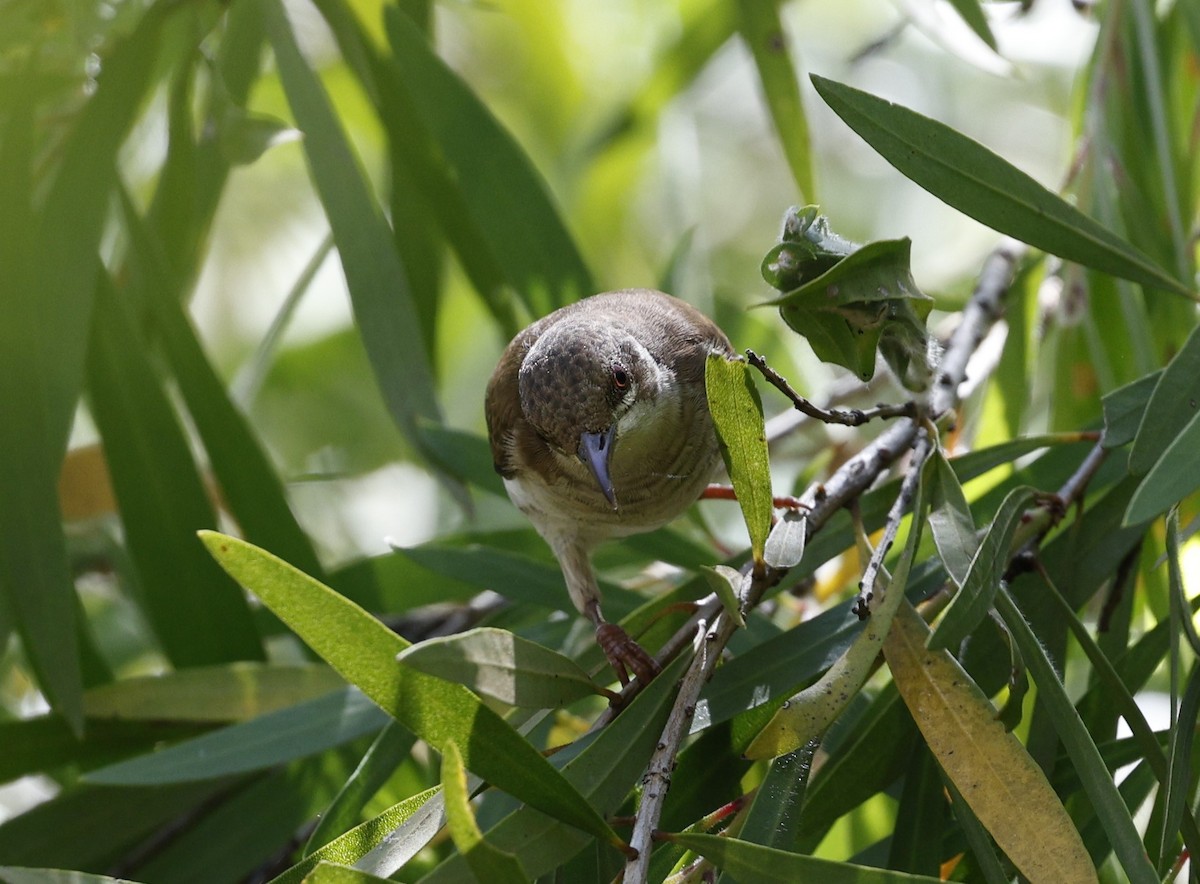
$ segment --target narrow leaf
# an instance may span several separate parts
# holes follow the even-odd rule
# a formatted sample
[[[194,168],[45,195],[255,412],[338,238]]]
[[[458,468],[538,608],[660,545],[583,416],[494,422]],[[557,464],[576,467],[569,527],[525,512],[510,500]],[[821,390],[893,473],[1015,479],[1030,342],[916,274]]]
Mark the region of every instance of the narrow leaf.
[[[1138,525],[1164,512],[1200,487],[1200,412],[1197,412],[1171,442],[1159,460],[1154,465],[1133,494],[1125,514],[1123,524],[1127,526]]]
[[[98,686],[88,691],[83,699],[88,717],[136,720],[159,720],[213,722],[244,720],[303,702],[344,687],[346,683],[327,666],[314,664],[287,665],[241,662],[221,666],[193,668],[159,675],[129,678]]]
[[[1112,449],[1120,447],[1134,440],[1142,423],[1151,397],[1156,388],[1163,373],[1159,370],[1108,393],[1102,399],[1104,422],[1103,444],[1105,448]]]
[[[411,646],[398,655],[398,662],[417,671],[466,686],[477,692],[512,705],[533,708],[559,708],[584,697],[602,693],[585,671],[570,659],[554,651],[502,629],[483,627],[454,635],[431,639]]]
[[[707,360],[705,380],[709,406],[724,460],[745,519],[755,562],[762,563],[765,543],[771,527],[772,499],[769,462],[761,401],[753,381],[748,364],[740,360],[731,360],[720,354],[710,354]]]
[[[1021,486],[1008,493],[978,547],[962,585],[930,638],[930,649],[949,648],[958,644],[982,621],[991,607],[1008,562],[1014,534],[1026,507],[1035,494],[1032,488]]]
[[[1041,770],[1018,741],[1003,726],[985,695],[949,653],[926,648],[929,629],[910,605],[898,612],[883,650],[894,681],[936,759],[982,823],[1024,876],[1035,881],[1094,883],[1098,878],[1075,826]]]
[[[101,241],[111,189],[116,180],[116,158],[152,82],[165,7],[159,4],[144,12],[132,32],[114,42],[103,61],[95,91],[79,114],[72,132],[52,153],[62,157],[37,214],[34,210],[35,117],[32,103],[17,99],[0,138],[4,149],[0,159],[0,265],[5,268],[0,281],[0,303],[5,304],[0,338],[0,488],[0,586],[40,686],[50,704],[81,733],[83,681],[75,632],[76,607],[63,530],[55,499],[55,485],[81,390]]]
[[[507,884],[523,884],[528,880],[514,854],[498,849],[484,838],[471,810],[466,771],[457,745],[452,740],[444,746],[441,769],[441,773],[448,828],[455,846],[465,858],[477,880]]]
[[[410,644],[362,609],[281,560],[245,542],[213,532],[201,532],[201,538],[214,557],[238,582],[253,592],[312,649],[378,705],[436,748],[451,738],[462,747],[468,768],[499,788],[553,816],[615,844],[621,840],[582,796],[526,741],[468,690],[398,665],[394,658]]]
[[[343,835],[353,828],[361,817],[363,809],[409,755],[416,738],[394,719],[383,728],[350,777],[343,785],[328,808],[322,813],[305,846],[305,856],[309,855]]]
[[[243,591],[217,567],[196,540],[195,531],[216,526],[217,519],[185,435],[150,360],[138,332],[106,274],[101,274],[92,343],[88,360],[88,383],[93,414],[105,444],[105,451],[127,541],[151,624],[171,662],[178,667],[207,665],[237,660],[262,659],[264,652]]]
[[[137,882],[124,878],[114,878],[103,875],[57,869],[31,868],[5,866],[0,868],[0,884],[137,884]]]
[[[374,817],[362,823],[310,854],[301,861],[273,879],[270,884],[299,884],[315,868],[323,862],[344,863],[355,863],[384,841],[390,838],[407,822],[414,819],[424,810],[428,810],[433,801],[440,798],[441,786],[426,790],[401,801]],[[442,825],[441,800],[433,817],[428,838],[433,837]]]
[[[990,49],[998,51],[997,43],[989,25],[980,0],[950,0],[951,4],[963,20]]]
[[[1139,250],[1074,207],[983,146],[943,124],[900,106],[840,83],[813,75],[811,79],[819,94],[841,118],[901,173],[951,206],[990,227],[1057,256],[1148,286],[1195,299],[1193,290],[1171,277]]]
[[[780,17],[778,3],[758,0],[739,0],[740,30],[753,56],[767,104],[786,160],[802,199],[816,200],[808,125],[801,98],[799,86]]]
[[[947,572],[958,587],[962,587],[968,576],[971,563],[977,552],[979,545],[971,512],[958,477],[940,449],[932,453],[929,525],[934,541]]]
[[[1135,475],[1145,475],[1162,460],[1165,453],[1200,413],[1200,325],[1192,331],[1179,351],[1161,373],[1145,408],[1129,460],[1129,471]]]
[[[302,55],[281,2],[272,0],[266,4],[267,29],[287,98],[300,129],[313,180],[326,212],[344,270],[357,325],[378,384],[393,417],[416,446],[421,442],[416,429],[418,416],[440,423],[432,373],[409,283],[387,224],[321,84]]]
[[[933,884],[941,879],[818,858],[752,843],[734,838],[697,833],[669,835],[671,841],[699,854],[734,876],[740,884],[791,884],[798,881],[811,881],[823,884]]]
[[[445,168],[440,170],[455,191],[453,203],[462,205],[465,228],[478,234],[464,242],[447,229],[446,234],[460,252],[484,249],[502,270],[507,284],[539,316],[594,291],[591,276],[571,235],[560,218],[546,186],[528,156],[464,82],[433,51],[425,34],[397,7],[385,9],[385,23],[394,54],[390,57],[399,75],[396,87],[406,89],[413,108],[434,142]]]
[[[379,877],[351,867],[326,862],[322,862],[315,866],[310,874],[303,879],[308,884],[381,884],[386,884],[387,879]]]
[[[1158,879],[1147,857],[1140,836],[1115,784],[1112,774],[1107,768],[1091,736],[1083,724],[1045,650],[1007,591],[1002,590],[996,597],[996,606],[1019,648],[1038,691],[1039,701],[1043,703],[1091,802],[1092,807],[1108,836],[1108,841],[1130,881],[1136,884],[1149,884]],[[1044,827],[1040,834],[1029,836],[1041,839],[1044,848],[1048,828]],[[969,801],[971,795],[959,784]],[[1027,807],[1027,802],[1013,807]]]
[[[202,781],[260,770],[318,753],[380,729],[389,720],[378,708],[356,691],[346,690],[280,710],[171,746],[160,751],[130,759],[86,774],[85,781],[105,785],[157,785]]]

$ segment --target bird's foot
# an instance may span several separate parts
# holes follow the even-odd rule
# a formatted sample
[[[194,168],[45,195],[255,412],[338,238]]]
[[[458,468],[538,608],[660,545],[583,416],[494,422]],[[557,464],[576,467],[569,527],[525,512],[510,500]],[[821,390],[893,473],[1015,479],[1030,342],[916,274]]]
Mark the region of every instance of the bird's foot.
[[[653,658],[620,626],[614,623],[603,622],[596,627],[596,640],[623,686],[630,683],[630,673],[644,684],[652,679],[661,672],[661,668]]]

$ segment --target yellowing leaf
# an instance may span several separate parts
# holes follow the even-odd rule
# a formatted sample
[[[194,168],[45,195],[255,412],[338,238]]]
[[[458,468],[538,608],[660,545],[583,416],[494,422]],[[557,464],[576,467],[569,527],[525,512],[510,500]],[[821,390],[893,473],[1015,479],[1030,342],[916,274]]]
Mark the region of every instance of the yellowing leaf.
[[[1043,773],[1017,739],[1003,727],[988,699],[950,653],[926,649],[929,628],[910,605],[904,604],[897,613],[883,650],[896,685],[934,755],[971,809],[1023,875],[1031,881],[1058,884],[1094,884],[1098,877],[1076,828]]]

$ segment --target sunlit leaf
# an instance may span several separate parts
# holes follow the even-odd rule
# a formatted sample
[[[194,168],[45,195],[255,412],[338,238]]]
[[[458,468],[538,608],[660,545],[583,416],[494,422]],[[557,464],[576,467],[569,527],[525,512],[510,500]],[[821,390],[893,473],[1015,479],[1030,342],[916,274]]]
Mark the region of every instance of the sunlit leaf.
[[[428,817],[432,824],[427,827],[429,839],[441,828],[443,817],[440,800],[441,787],[437,786],[408,797],[321,847],[272,880],[272,884],[299,884],[321,862],[355,863],[395,833],[406,823],[430,808],[435,799],[439,799],[434,813]]]
[[[305,855],[309,855],[345,834],[362,818],[362,810],[408,756],[417,739],[394,718],[380,732],[350,777],[343,785],[327,809],[322,813],[305,846]]]
[[[514,854],[499,849],[489,842],[480,830],[470,806],[466,772],[457,745],[451,741],[445,745],[442,758],[441,773],[448,828],[455,846],[468,863],[477,880],[507,884],[520,884],[528,880]]]
[[[1124,520],[1125,525],[1136,525],[1164,512],[1200,487],[1200,412],[1197,412],[1173,439],[1138,487],[1130,501]]]
[[[983,146],[943,124],[900,106],[840,83],[813,74],[812,80],[819,94],[843,120],[904,175],[955,208],[986,225],[1047,252],[1144,285],[1195,299],[1195,292],[1173,278],[1133,246],[1074,207]]]
[[[731,360],[720,354],[712,354],[707,358],[705,381],[709,405],[723,457],[747,525],[754,561],[762,562],[765,543],[771,527],[772,501],[771,481],[761,399],[754,384],[748,364],[740,360]]]
[[[302,702],[344,687],[346,683],[327,666],[312,664],[263,664],[242,662],[220,666],[194,668],[152,676],[128,678],[92,688],[85,694],[84,707],[89,717],[126,719],[223,722],[247,719]]]
[[[498,787],[552,815],[612,843],[619,843],[617,836],[585,799],[526,741],[468,690],[398,665],[395,657],[410,644],[362,609],[281,560],[245,542],[213,532],[202,532],[201,538],[214,557],[237,581],[253,592],[319,655],[387,712],[436,748],[449,739],[462,746],[467,767]]]

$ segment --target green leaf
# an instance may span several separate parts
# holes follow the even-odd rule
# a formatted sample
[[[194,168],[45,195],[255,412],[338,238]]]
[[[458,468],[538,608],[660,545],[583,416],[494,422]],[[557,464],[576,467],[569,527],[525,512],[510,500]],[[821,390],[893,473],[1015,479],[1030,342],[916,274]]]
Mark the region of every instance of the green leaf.
[[[147,614],[164,651],[177,668],[263,658],[263,650],[243,591],[216,566],[195,539],[195,531],[216,526],[217,519],[185,436],[134,325],[106,274],[101,275],[88,368],[88,382],[93,415],[101,436],[129,550],[137,572]]]
[[[725,611],[739,627],[744,627],[746,623],[741,610],[741,604],[739,596],[744,580],[743,575],[737,569],[723,565],[719,565],[711,567],[704,567],[702,571],[709,585],[717,595]]]
[[[787,162],[802,198],[815,199],[815,189],[812,166],[812,154],[807,121],[796,75],[779,15],[778,2],[757,0],[739,0],[740,31],[752,53],[769,110]]]
[[[525,152],[463,81],[432,50],[425,34],[399,8],[389,7],[384,10],[385,23],[393,54],[388,60],[399,76],[389,86],[404,90],[413,110],[435,144],[442,167],[436,170],[453,192],[438,211],[457,210],[452,217],[443,217],[443,229],[467,266],[475,262],[467,252],[482,251],[498,266],[508,287],[526,302],[533,314],[541,315],[595,291],[589,270],[551,199],[547,187]],[[485,296],[496,297],[498,292],[484,292]]]
[[[1161,373],[1145,408],[1129,460],[1129,471],[1135,475],[1146,475],[1162,460],[1166,452],[1200,413],[1200,324],[1190,334],[1183,346]],[[1181,476],[1193,475],[1182,472]]]
[[[383,878],[346,866],[326,862],[322,862],[314,867],[312,871],[304,880],[308,884],[373,884],[373,882],[382,882],[386,883],[387,879]]]
[[[468,690],[400,666],[394,658],[410,644],[362,609],[281,560],[245,542],[213,532],[201,532],[201,538],[214,557],[238,582],[253,592],[318,654],[379,706],[437,749],[448,739],[461,745],[468,768],[499,788],[553,816],[615,844],[621,840],[579,793],[526,741]]]
[[[906,239],[870,242],[833,263],[829,268],[768,303],[779,307],[781,316],[792,329],[807,338],[819,358],[851,369],[864,381],[873,377],[878,347],[898,377],[912,389],[924,389],[930,372],[926,359],[925,321],[934,303],[919,289],[912,277],[910,265],[911,241]],[[772,251],[776,264],[784,260],[786,252]],[[798,244],[786,242],[776,249],[796,249]],[[821,229],[815,223],[809,230]]]
[[[1171,277],[1142,252],[1050,191],[983,146],[947,126],[905,108],[840,83],[813,75],[812,82],[823,99],[846,123],[904,175],[951,206],[990,227],[1050,253],[1141,284],[1195,299],[1194,291]]]
[[[301,861],[273,879],[270,884],[300,884],[313,869],[323,862],[356,863],[424,809],[428,810],[431,802],[440,798],[441,786],[426,790],[401,801],[374,817],[362,823],[310,854]],[[430,838],[441,828],[440,800],[438,809]]]
[[[896,612],[904,600],[910,571],[920,538],[924,519],[924,494],[922,484],[918,485],[909,535],[895,571],[884,592],[874,591],[870,614],[863,629],[851,645],[816,682],[791,697],[776,713],[746,749],[746,758],[758,759],[783,755],[820,738],[862,688],[873,669]]]
[[[756,844],[734,838],[697,833],[667,835],[669,840],[701,855],[734,876],[740,884],[791,884],[798,881],[818,881],[822,884],[933,884],[941,879],[823,859]]]
[[[15,97],[0,135],[0,201],[5,209],[0,214],[0,303],[5,304],[0,332],[0,475],[0,592],[22,637],[25,652],[48,702],[81,732],[83,680],[76,638],[76,603],[56,494],[56,484],[81,389],[101,241],[111,189],[116,180],[116,156],[152,83],[165,6],[156,6],[143,13],[131,33],[114,41],[105,55],[94,94],[86,101],[69,136],[52,151],[62,158],[35,214],[33,177],[36,127],[32,101]]]
[[[740,360],[732,360],[720,354],[711,354],[707,357],[705,380],[708,403],[724,460],[747,525],[754,562],[761,564],[766,540],[771,528],[772,508],[771,479],[761,400],[753,381],[748,364]]]
[[[978,550],[979,543],[970,509],[958,477],[940,448],[931,453],[930,513],[928,518],[930,530],[946,571],[957,586],[962,587],[969,574],[970,565]]]
[[[84,708],[90,718],[216,722],[245,720],[329,693],[345,686],[345,682],[328,667],[316,664],[267,664],[241,662],[220,666],[200,667],[154,676],[128,678],[95,687],[84,695]]]
[[[818,746],[816,740],[797,750],[775,758],[760,785],[750,806],[740,835],[744,840],[770,847],[785,849],[793,844],[799,827],[804,799],[812,767],[813,756]]]
[[[950,0],[951,4],[963,20],[983,41],[986,45],[994,51],[998,51],[997,43],[986,18],[980,0]]]
[[[1019,648],[1038,691],[1039,701],[1043,703],[1090,800],[1091,806],[1108,836],[1108,842],[1132,884],[1148,884],[1159,880],[1147,857],[1136,827],[1092,738],[1083,724],[1042,644],[1007,591],[1001,590],[996,596],[996,606]],[[1029,837],[1040,841],[1040,847],[1049,854],[1045,841],[1048,832],[1044,827],[1040,833],[1030,833]],[[1024,807],[1026,798],[1022,795],[1012,800]]]
[[[421,417],[440,423],[431,367],[406,273],[393,242],[391,233],[323,88],[301,53],[280,0],[271,0],[266,5],[267,32],[274,51],[283,87],[301,133],[312,179],[326,212],[344,271],[357,324],[380,390],[394,419],[415,445],[420,445],[416,419]]]
[[[1118,448],[1134,440],[1142,423],[1149,401],[1158,384],[1162,374],[1161,370],[1145,376],[1105,395],[1102,400],[1104,419],[1103,446],[1108,449]]]
[[[134,249],[135,264],[141,269],[129,286],[136,302],[146,306],[153,313],[164,351],[212,465],[226,505],[248,539],[272,549],[307,572],[321,576],[321,567],[312,545],[291,510],[283,488],[268,457],[244,415],[234,406],[224,385],[206,355],[171,276],[162,260],[166,245],[156,240],[123,187],[119,191],[127,231]]]
[[[416,740],[415,736],[393,719],[383,728],[350,777],[343,785],[327,809],[321,813],[305,847],[305,856],[309,855],[345,834],[354,827],[362,815],[363,809],[409,755]]]
[[[57,869],[24,868],[9,866],[0,866],[0,884],[109,884],[138,884],[127,878],[113,878],[103,875]]]
[[[154,753],[134,758],[92,772],[84,776],[86,782],[107,785],[158,785],[208,780],[260,770],[320,752],[378,730],[388,722],[378,708],[356,691],[345,690],[270,713],[175,745]]]
[[[883,651],[895,683],[934,755],[976,815],[1021,872],[1030,879],[1060,882],[1095,882],[1097,878],[1089,856],[1072,821],[1042,771],[1015,737],[1003,727],[987,697],[949,652],[926,648],[930,630],[910,605],[905,605],[896,617]]]
[[[961,589],[955,595],[930,638],[930,648],[935,650],[956,646],[986,617],[1008,565],[1014,535],[1027,506],[1034,496],[1034,489],[1024,486],[1013,489],[1007,494],[972,559]]]
[[[455,846],[467,862],[477,880],[505,884],[524,884],[528,879],[515,855],[499,849],[485,839],[476,822],[471,808],[465,768],[457,745],[452,741],[445,745],[442,758],[441,773],[448,828]]]
[[[459,634],[431,639],[412,645],[397,657],[398,662],[428,675],[467,686],[476,692],[515,706],[535,708],[560,708],[579,699],[601,693],[585,671],[572,660],[554,651],[502,629],[482,627]]]
[[[1143,480],[1131,498],[1122,523],[1128,526],[1137,525],[1164,512],[1200,487],[1200,412],[1197,412],[1183,429],[1176,435],[1160,458]]]

